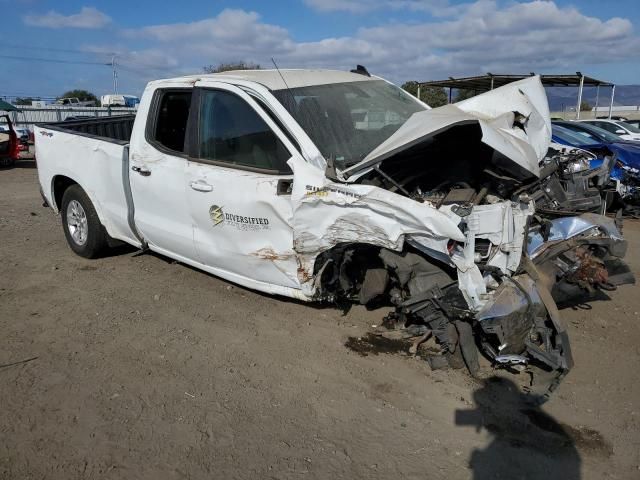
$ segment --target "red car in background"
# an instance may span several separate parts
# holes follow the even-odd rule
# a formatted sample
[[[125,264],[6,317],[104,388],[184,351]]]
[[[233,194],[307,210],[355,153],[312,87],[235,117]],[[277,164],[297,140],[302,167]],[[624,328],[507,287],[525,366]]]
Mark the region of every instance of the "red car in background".
[[[19,157],[20,147],[21,142],[20,142],[12,123],[8,115],[0,115],[0,120],[5,119],[8,129],[0,132],[0,167],[5,167],[12,166]]]

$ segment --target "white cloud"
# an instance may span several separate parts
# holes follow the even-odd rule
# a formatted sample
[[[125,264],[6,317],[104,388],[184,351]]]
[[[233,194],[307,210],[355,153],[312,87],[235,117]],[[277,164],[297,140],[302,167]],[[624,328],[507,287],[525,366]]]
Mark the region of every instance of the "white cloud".
[[[304,3],[315,10],[321,12],[332,12],[341,11],[355,13],[359,13],[382,8],[387,1],[381,0],[323,0],[304,0]]]
[[[111,22],[111,18],[104,13],[93,7],[82,7],[79,13],[66,16],[52,10],[45,14],[41,15],[28,15],[23,18],[25,24],[29,26],[52,28],[58,29],[63,28],[99,29],[105,26]]]
[[[144,68],[144,58],[152,58],[159,67],[149,73],[154,76],[166,65],[165,75],[172,75],[189,71],[197,74],[205,64],[239,60],[255,62],[268,67],[273,56],[281,67],[321,67],[346,69],[362,63],[372,72],[396,81],[411,79],[425,80],[483,73],[570,72],[588,65],[635,61],[640,55],[640,38],[634,34],[631,22],[620,17],[603,20],[585,15],[574,7],[560,8],[552,1],[537,1],[501,4],[493,0],[478,0],[468,4],[456,16],[415,23],[388,23],[380,26],[360,29],[351,36],[322,38],[315,41],[297,42],[284,27],[263,22],[258,13],[228,9],[212,18],[189,23],[155,25],[123,33],[128,40],[144,43],[146,47],[131,53],[141,63],[136,67]],[[349,0],[346,4],[361,4],[360,0]],[[416,1],[402,3],[436,4]]]
[[[377,10],[387,9],[392,10],[405,10],[430,13],[431,15],[441,17],[454,15],[463,11],[468,4],[456,5],[451,5],[448,0],[304,0],[304,3],[313,9],[319,12],[347,12],[357,14]]]

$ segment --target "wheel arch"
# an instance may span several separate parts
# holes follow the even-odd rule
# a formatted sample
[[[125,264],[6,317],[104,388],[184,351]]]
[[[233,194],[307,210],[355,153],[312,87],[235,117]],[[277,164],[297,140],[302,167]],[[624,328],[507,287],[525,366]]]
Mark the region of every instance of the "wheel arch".
[[[62,200],[64,193],[70,186],[75,185],[79,185],[79,183],[73,179],[65,175],[56,175],[52,177],[51,184],[51,190],[52,194],[51,196],[53,205],[52,206],[56,212],[60,212],[62,205]]]
[[[56,213],[61,213],[62,201],[64,194],[68,188],[74,185],[78,185],[85,193],[89,198],[96,212],[101,223],[109,234],[110,230],[110,226],[104,215],[100,204],[97,200],[92,192],[84,187],[81,183],[69,176],[64,174],[59,174],[52,177],[51,184],[51,196],[53,203],[52,207]]]

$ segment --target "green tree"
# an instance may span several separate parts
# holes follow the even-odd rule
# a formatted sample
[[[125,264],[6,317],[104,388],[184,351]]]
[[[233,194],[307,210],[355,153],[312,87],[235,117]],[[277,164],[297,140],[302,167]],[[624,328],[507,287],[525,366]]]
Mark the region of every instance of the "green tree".
[[[98,101],[97,97],[92,93],[86,90],[78,89],[74,89],[64,93],[57,98],[77,98],[81,101],[92,101],[97,103]]]
[[[591,111],[592,109],[592,107],[588,101],[582,100],[580,106],[580,111]]]
[[[422,86],[420,89],[420,99],[432,107],[438,107],[447,104],[447,95],[444,89],[439,87],[430,87]],[[408,81],[403,84],[401,88],[402,88],[413,96],[417,96],[419,83],[415,81]]]
[[[16,106],[20,105],[24,105],[28,106],[32,105],[32,101],[36,101],[40,100],[40,98],[28,97],[17,97],[15,101],[13,102]]]
[[[261,69],[261,65],[250,62],[240,61],[233,61],[235,62],[221,63],[217,65],[210,64],[203,67],[204,73],[219,73],[227,71],[236,70],[256,70]]]
[[[454,101],[457,102],[471,98],[475,96],[481,92],[477,92],[473,90],[467,89],[458,89]]]

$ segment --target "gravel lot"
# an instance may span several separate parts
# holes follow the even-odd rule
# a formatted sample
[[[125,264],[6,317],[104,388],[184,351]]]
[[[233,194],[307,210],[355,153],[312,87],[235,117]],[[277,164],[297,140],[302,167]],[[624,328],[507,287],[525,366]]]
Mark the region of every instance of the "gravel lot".
[[[66,245],[58,217],[41,205],[34,162],[21,160],[14,169],[0,170],[0,479],[200,479],[314,478],[421,479],[640,479],[640,328],[640,298],[637,287],[626,286],[611,294],[611,301],[594,301],[591,309],[565,310],[576,365],[549,403],[538,409],[523,406],[513,383],[524,379],[484,369],[484,381],[471,380],[463,371],[431,371],[425,361],[395,353],[360,355],[344,346],[349,337],[363,335],[371,325],[379,323],[384,312],[354,308],[347,313],[258,294],[156,255],[137,255],[125,248],[106,258],[88,261],[74,255]],[[640,271],[640,224],[628,221],[624,232],[630,242],[629,260],[637,276]]]

